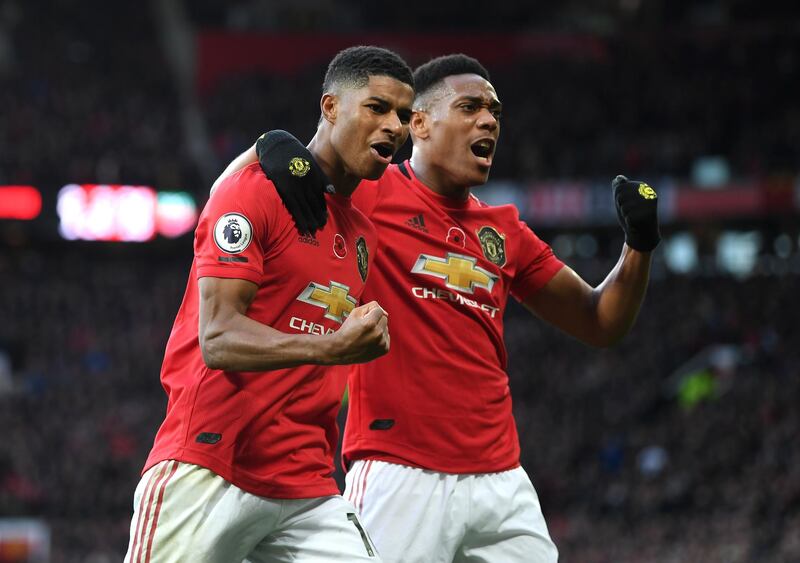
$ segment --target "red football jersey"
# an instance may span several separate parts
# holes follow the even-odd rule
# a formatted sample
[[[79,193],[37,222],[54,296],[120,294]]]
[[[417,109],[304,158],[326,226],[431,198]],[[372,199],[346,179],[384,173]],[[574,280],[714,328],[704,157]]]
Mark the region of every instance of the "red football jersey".
[[[246,315],[285,333],[327,334],[338,329],[348,313],[358,304],[376,246],[375,230],[367,218],[352,206],[349,198],[328,195],[328,225],[314,237],[300,236],[273,186],[255,163],[228,177],[211,197],[201,215],[195,236],[195,255],[186,291],[168,342],[160,376],[168,398],[167,412],[144,470],[162,460],[173,459],[204,466],[243,489],[257,495],[276,498],[306,498],[337,494],[333,459],[338,438],[336,419],[346,383],[347,370],[310,365],[264,372],[231,372],[209,369],[203,361],[198,339],[199,277],[239,278],[258,284],[257,294]]]
[[[371,458],[452,473],[479,473],[506,470],[519,465],[519,444],[509,391],[503,335],[503,316],[509,293],[521,301],[542,287],[564,266],[520,218],[514,205],[488,206],[472,196],[464,202],[442,197],[421,184],[407,163],[391,166],[379,181],[361,183],[353,197],[353,203],[370,218],[378,231],[378,253],[363,299],[378,301],[389,314],[392,346],[388,355],[350,370],[350,404],[342,452],[348,460]]]

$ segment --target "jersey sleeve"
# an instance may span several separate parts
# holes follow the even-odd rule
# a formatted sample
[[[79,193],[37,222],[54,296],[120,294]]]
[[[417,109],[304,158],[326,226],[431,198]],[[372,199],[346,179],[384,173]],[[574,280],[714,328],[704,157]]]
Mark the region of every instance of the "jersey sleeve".
[[[550,247],[540,239],[536,235],[524,222],[520,221],[519,246],[519,262],[510,292],[514,298],[521,302],[547,284],[564,265],[562,261],[557,258]]]
[[[201,214],[195,234],[194,249],[197,277],[213,277],[243,279],[260,285],[263,275],[263,267],[271,216],[270,202],[268,196],[268,183],[257,164],[246,167],[225,179],[213,193]]]

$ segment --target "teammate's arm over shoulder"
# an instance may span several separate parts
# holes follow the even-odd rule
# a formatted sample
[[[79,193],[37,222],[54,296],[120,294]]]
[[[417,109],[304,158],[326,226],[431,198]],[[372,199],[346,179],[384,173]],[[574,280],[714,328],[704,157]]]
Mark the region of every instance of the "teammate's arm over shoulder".
[[[324,194],[333,189],[330,182],[306,146],[289,133],[281,130],[274,130],[262,135],[254,145],[235,158],[215,181],[211,190],[212,194],[227,177],[251,164],[258,162],[264,175],[273,183],[281,199],[294,220],[300,234],[314,233],[327,223],[327,206]]]

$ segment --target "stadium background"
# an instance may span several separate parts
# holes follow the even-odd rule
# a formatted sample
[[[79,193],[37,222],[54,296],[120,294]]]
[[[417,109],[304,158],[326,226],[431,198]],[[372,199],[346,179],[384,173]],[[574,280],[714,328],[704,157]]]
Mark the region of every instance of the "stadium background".
[[[0,384],[0,562],[118,562],[125,551],[133,491],[166,402],[157,379],[163,348],[184,288],[191,252],[191,222],[217,172],[267,128],[285,128],[307,141],[314,131],[324,65],[340,47],[368,42],[395,48],[414,66],[436,55],[463,50],[486,64],[505,106],[501,139],[490,185],[478,192],[486,201],[517,203],[523,215],[561,257],[593,284],[601,280],[618,256],[622,240],[611,205],[609,181],[617,172],[648,180],[660,193],[664,241],[656,252],[648,297],[633,333],[614,350],[591,350],[546,327],[513,305],[508,312],[506,336],[524,466],[531,473],[564,562],[788,562],[800,560],[800,405],[798,316],[800,173],[800,13],[796,7],[744,0],[628,0],[485,3],[458,1],[365,4],[350,0],[144,2],[5,0],[0,3]],[[144,242],[85,241],[90,237],[145,238]]]

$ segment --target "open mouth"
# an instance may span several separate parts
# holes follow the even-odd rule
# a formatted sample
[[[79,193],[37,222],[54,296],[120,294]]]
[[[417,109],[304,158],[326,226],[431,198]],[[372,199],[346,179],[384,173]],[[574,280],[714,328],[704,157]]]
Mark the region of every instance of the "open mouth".
[[[371,148],[383,159],[391,159],[394,153],[394,145],[388,142],[372,143]]]
[[[470,146],[471,150],[477,157],[489,159],[493,153],[495,146],[495,141],[491,139],[482,139],[477,141]]]

